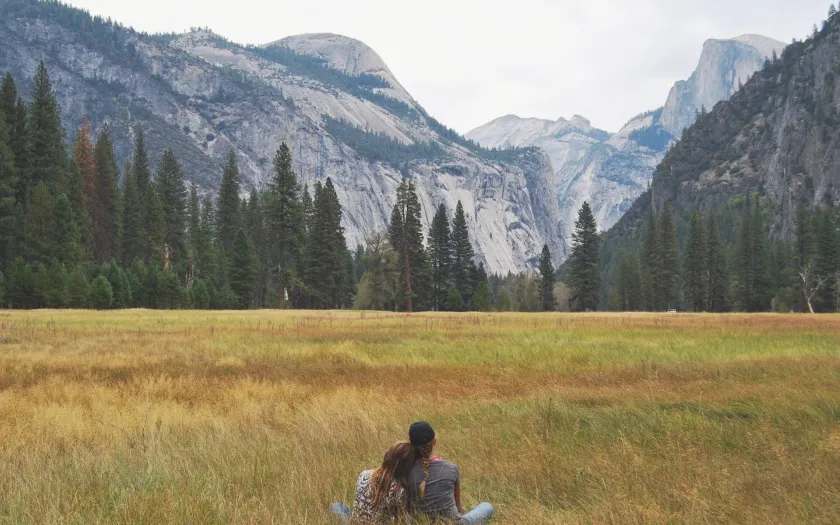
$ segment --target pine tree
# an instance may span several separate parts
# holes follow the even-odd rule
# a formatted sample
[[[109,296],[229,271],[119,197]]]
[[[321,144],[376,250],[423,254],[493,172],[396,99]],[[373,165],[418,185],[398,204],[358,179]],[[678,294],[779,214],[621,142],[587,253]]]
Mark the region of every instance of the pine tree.
[[[427,286],[428,271],[423,239],[420,205],[413,182],[404,178],[397,192],[397,199],[392,214],[392,221],[389,227],[389,233],[392,245],[398,253],[401,272],[400,280],[404,290],[404,304],[408,312],[413,312],[416,304],[419,309],[423,304],[423,292]]]
[[[657,277],[660,259],[660,238],[658,233],[656,217],[652,205],[648,218],[644,248],[642,258],[641,285],[642,291],[641,306],[644,310],[651,311],[656,310],[661,301],[657,294],[656,277]]]
[[[33,187],[43,183],[47,185],[51,190],[56,191],[62,187],[66,160],[64,141],[64,132],[60,122],[59,109],[45,64],[41,61],[36,72],[27,119],[27,137],[29,141],[28,154],[28,174],[31,179],[30,183]]]
[[[303,235],[305,239],[309,234],[314,216],[314,206],[312,198],[307,185],[304,185],[301,195],[301,211],[303,219],[304,231]]]
[[[594,311],[598,309],[601,280],[599,268],[599,253],[600,241],[597,230],[597,225],[588,202],[584,202],[577,219],[573,236],[573,249],[571,257],[570,286],[572,293],[570,301],[570,308],[575,311]]]
[[[12,74],[7,73],[0,88],[0,113],[5,119],[8,145],[14,164],[16,180],[15,185],[15,197],[18,204],[22,206],[26,205],[30,187],[27,166],[28,155],[27,120],[27,112],[25,104],[19,96]]]
[[[113,294],[113,307],[121,309],[130,307],[131,303],[131,288],[127,277],[124,270],[112,262],[101,265],[101,275],[106,277],[111,286]]]
[[[44,305],[49,308],[61,308],[66,307],[69,301],[67,290],[67,274],[64,265],[55,260],[48,266],[50,267],[39,269],[40,279],[36,279],[36,282],[40,281],[39,287],[42,300]]]
[[[737,250],[738,274],[737,285],[738,305],[741,310],[751,312],[768,310],[771,295],[769,291],[770,281],[764,226],[758,199],[748,198],[741,221],[738,238]]]
[[[476,310],[482,312],[486,312],[491,311],[493,299],[491,290],[487,281],[482,281],[478,286],[473,297],[473,304]]]
[[[124,205],[123,238],[125,257],[124,264],[130,264],[137,260],[148,262],[158,258],[153,256],[153,242],[157,236],[149,223],[155,213],[153,200],[154,194],[144,136],[142,129],[138,126],[135,130],[134,152],[130,173],[126,173]]]
[[[201,231],[201,206],[197,186],[193,183],[190,187],[188,210],[188,221],[187,232],[190,257],[189,258],[193,267],[193,275],[197,270],[198,262],[201,256],[199,251],[202,246]]]
[[[34,191],[25,226],[24,234],[26,260],[34,262],[49,262],[55,254],[53,241],[56,230],[54,208],[54,200],[46,184],[41,183]]]
[[[680,266],[678,247],[677,243],[675,219],[670,204],[666,202],[658,222],[659,246],[659,253],[660,259],[656,265],[657,269],[654,285],[658,290],[657,295],[659,302],[658,309],[662,310],[674,308],[678,303],[679,270]]]
[[[828,210],[824,210],[815,218],[816,226],[816,248],[815,267],[816,275],[825,281],[823,285],[814,297],[814,307],[817,312],[838,312],[838,305],[836,301],[837,274],[840,269],[840,247],[838,243],[837,227],[831,214]]]
[[[254,188],[250,195],[245,208],[245,228],[255,252],[257,263],[257,273],[254,302],[257,309],[265,306],[269,286],[268,243],[267,233],[265,227],[263,200],[259,192]]]
[[[5,277],[3,273],[4,272],[0,272],[0,309],[4,308],[8,304],[5,302],[6,294],[6,286]]]
[[[746,210],[742,217],[738,235],[737,250],[737,301],[739,308],[743,311],[748,311],[752,302],[752,298],[754,294],[755,270],[752,257],[753,249],[753,240],[751,224],[752,216],[750,206],[752,201],[748,199]]]
[[[9,305],[14,308],[21,308],[26,309],[36,307],[36,292],[35,279],[30,265],[26,263],[22,257],[17,257],[14,264],[10,268],[8,276],[6,280],[6,300]]]
[[[292,160],[291,153],[287,145],[283,142],[276,153],[274,161],[274,175],[269,186],[269,209],[267,225],[272,242],[276,267],[278,293],[283,296],[289,291],[290,285],[296,278],[294,270],[297,264],[296,256],[304,245],[303,239],[307,210],[302,209],[299,186],[296,175],[292,168]],[[316,228],[311,223],[310,228]]]
[[[109,126],[104,124],[94,148],[95,167],[94,200],[91,216],[92,224],[94,261],[99,264],[103,263],[119,256],[118,250],[119,246],[120,224],[119,208],[118,171],[116,157],[111,140]]]
[[[77,133],[75,142],[73,146],[73,159],[79,169],[84,209],[89,217],[93,217],[96,197],[96,165],[90,125],[86,117],[83,117],[82,124]]]
[[[446,308],[448,311],[452,311],[456,312],[464,310],[464,302],[462,297],[460,293],[456,287],[453,286],[449,288],[447,295]]]
[[[180,307],[183,301],[183,291],[180,284],[178,275],[170,269],[164,269],[157,274],[156,292],[157,308],[168,309],[174,309]]]
[[[68,303],[70,307],[79,309],[88,307],[89,287],[87,277],[81,267],[77,267],[69,276],[67,285]]]
[[[452,262],[452,251],[449,221],[445,205],[441,204],[438,208],[430,226],[428,241],[428,250],[433,276],[432,304],[435,311],[440,311],[445,306],[450,282],[450,269]]]
[[[254,295],[256,281],[257,263],[253,248],[244,230],[240,229],[237,233],[233,244],[229,252],[228,279],[231,289],[236,297],[236,308],[245,309],[250,306]]]
[[[729,292],[729,280],[724,252],[715,216],[712,212],[709,216],[707,230],[707,243],[708,255],[707,259],[708,273],[708,303],[707,310],[711,312],[724,312],[729,310],[728,296]]]
[[[198,275],[203,279],[208,286],[208,291],[213,301],[215,293],[222,286],[222,267],[221,256],[217,242],[218,237],[215,227],[218,222],[211,198],[204,198],[201,207],[201,219],[200,226],[201,234],[199,247],[197,251],[201,256],[197,261],[198,265],[197,270]]]
[[[768,266],[769,254],[767,243],[766,229],[759,200],[756,196],[753,208],[753,216],[750,222],[753,249],[751,262],[754,268],[754,276],[755,280],[753,286],[754,294],[748,310],[752,311],[768,311],[773,295],[770,288],[772,284]]]
[[[223,252],[227,254],[231,249],[236,236],[241,226],[240,219],[240,186],[238,165],[235,153],[232,149],[228,156],[228,161],[223,172],[216,209],[217,213],[217,227],[220,245]]]
[[[543,311],[553,311],[556,307],[556,300],[554,292],[554,288],[556,280],[555,275],[555,270],[551,259],[551,255],[547,243],[543,248],[540,259],[539,266],[540,280],[539,291],[541,307]]]
[[[619,270],[618,288],[619,308],[624,311],[639,311],[643,307],[642,280],[641,267],[638,256],[634,253],[624,255],[620,263]]]
[[[85,256],[82,240],[75,214],[69,199],[65,194],[61,193],[54,201],[53,213],[54,217],[52,222],[53,226],[51,255],[58,260],[71,266],[82,262]]]
[[[144,221],[146,228],[147,239],[145,244],[149,248],[145,260],[151,264],[159,265],[165,263],[165,238],[166,232],[165,217],[163,209],[163,205],[157,193],[151,186],[147,199],[148,204]]]
[[[6,272],[14,258],[14,251],[16,236],[16,219],[17,209],[16,190],[18,181],[14,158],[10,144],[5,104],[0,103],[0,272]]]
[[[106,277],[100,275],[100,276],[93,280],[90,286],[89,297],[90,304],[94,309],[103,310],[111,308],[113,303],[113,292],[110,284]]]
[[[707,244],[705,226],[699,213],[695,213],[692,217],[687,247],[685,256],[684,269],[686,298],[689,308],[696,312],[705,311],[708,306],[708,293],[709,289],[708,272],[708,258],[709,252]]]
[[[91,220],[86,210],[84,201],[83,184],[81,173],[75,161],[70,157],[65,173],[63,194],[67,196],[70,205],[71,215],[75,223],[75,227],[78,233],[84,257],[89,258],[92,253],[92,239]]]
[[[319,308],[340,308],[344,303],[344,296],[349,280],[347,262],[348,253],[343,228],[340,223],[342,212],[332,180],[328,177],[324,185],[316,184],[314,204],[314,216],[310,241],[308,245],[307,262],[308,269],[306,282],[311,294],[312,306]]]
[[[134,173],[133,165],[128,164],[123,174],[124,180],[122,214],[122,263],[124,267],[132,266],[136,260],[142,260],[142,246],[146,236],[143,221],[143,209],[136,177]]]
[[[164,153],[158,166],[156,181],[157,195],[162,209],[164,232],[163,238],[164,252],[168,251],[173,269],[185,262],[187,258],[186,237],[187,191],[182,168],[171,149],[167,149]]]
[[[471,277],[474,266],[474,250],[470,240],[465,214],[462,204],[458,201],[453,219],[451,239],[452,239],[452,248],[451,277],[453,285],[458,291],[465,303],[469,303],[475,287]]]

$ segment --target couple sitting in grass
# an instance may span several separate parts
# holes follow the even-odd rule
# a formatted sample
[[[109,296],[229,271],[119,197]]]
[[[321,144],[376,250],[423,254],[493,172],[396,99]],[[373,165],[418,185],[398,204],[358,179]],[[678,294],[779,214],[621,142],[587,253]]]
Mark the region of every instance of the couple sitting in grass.
[[[437,442],[432,426],[426,422],[416,422],[411,425],[409,431],[409,441],[396,444],[387,451],[380,469],[362,471],[356,486],[353,512],[344,504],[333,504],[332,510],[344,523],[357,524],[406,523],[417,521],[424,522],[470,524],[485,524],[493,517],[493,506],[484,502],[465,514],[461,503],[460,474],[456,465],[432,455]]]

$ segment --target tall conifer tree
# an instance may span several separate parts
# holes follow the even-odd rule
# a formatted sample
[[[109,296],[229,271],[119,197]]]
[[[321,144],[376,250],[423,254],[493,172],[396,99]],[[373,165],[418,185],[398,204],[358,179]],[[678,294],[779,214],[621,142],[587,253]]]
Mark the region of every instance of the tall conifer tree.
[[[118,168],[108,125],[104,124],[94,148],[95,168],[95,183],[94,202],[91,216],[93,235],[94,260],[99,264],[107,262],[120,256],[119,251],[120,220],[120,204],[118,184]]]
[[[277,271],[276,275],[278,292],[282,297],[290,289],[290,284],[295,277],[294,270],[298,262],[296,256],[303,245],[302,238],[305,231],[305,219],[300,200],[300,189],[296,175],[292,168],[292,160],[291,153],[287,145],[283,142],[274,156],[274,175],[269,186],[269,211],[267,225],[272,238]]]
[[[64,132],[60,121],[59,108],[46,67],[42,61],[39,65],[35,76],[30,105],[27,117],[27,137],[29,141],[28,162],[28,172],[32,187],[44,183],[53,191],[59,190],[63,184],[64,171],[66,167],[66,153],[64,143]]]
[[[815,218],[816,226],[816,251],[815,266],[816,274],[826,281],[814,297],[814,309],[819,312],[834,312],[838,311],[837,297],[838,273],[840,269],[840,247],[838,241],[837,226],[829,210],[824,210]]]
[[[639,311],[642,307],[642,280],[641,267],[638,256],[634,253],[623,256],[619,268],[618,291],[618,306],[620,310],[627,311]]]
[[[251,305],[254,295],[256,281],[257,263],[252,246],[243,228],[237,232],[231,251],[229,249],[228,278],[231,289],[236,297],[236,305],[231,305],[241,309],[247,309]]]
[[[332,180],[328,178],[323,186],[317,183],[314,202],[314,215],[310,242],[308,243],[307,264],[307,284],[311,294],[312,306],[319,308],[340,308],[344,303],[344,293],[348,284],[347,261],[348,254],[343,228],[340,223],[342,212]]]
[[[89,217],[93,217],[96,197],[96,166],[91,128],[86,116],[83,118],[82,124],[77,133],[75,142],[73,146],[73,159],[79,169],[84,208]]]
[[[452,284],[458,292],[465,303],[470,303],[476,285],[472,278],[475,266],[474,258],[475,254],[470,238],[465,214],[462,203],[458,201],[453,219],[452,230],[452,251],[451,274]]]
[[[432,300],[434,311],[441,311],[445,305],[450,284],[450,273],[452,261],[452,251],[449,221],[445,204],[440,204],[432,221],[428,238],[428,250],[432,271]]]
[[[599,255],[600,241],[597,230],[597,225],[588,202],[584,202],[577,219],[573,236],[573,251],[571,256],[570,285],[572,293],[570,304],[571,309],[578,311],[594,311],[598,309],[601,280],[599,268]]]
[[[694,213],[692,217],[684,264],[685,286],[686,298],[689,308],[696,312],[701,312],[706,310],[708,306],[708,292],[709,288],[708,275],[708,258],[709,252],[706,239],[706,228],[699,213]]]
[[[140,194],[132,163],[127,163],[123,176],[124,180],[122,214],[122,263],[124,267],[132,266],[136,260],[142,260],[142,246],[145,235],[145,229],[142,224],[143,210],[142,203],[139,198]]]
[[[18,92],[14,79],[10,73],[6,73],[0,88],[0,113],[5,118],[7,137],[7,144],[14,162],[16,180],[15,185],[15,195],[18,205],[25,206],[27,202],[29,183],[29,174],[26,168],[28,158],[27,119],[26,107]]]
[[[17,202],[16,198],[17,176],[13,153],[9,143],[9,136],[5,104],[0,104],[0,273],[8,273],[8,269],[13,261],[16,235],[16,212]]]
[[[539,292],[541,307],[543,311],[553,311],[556,306],[556,300],[554,292],[555,280],[555,270],[551,258],[551,254],[546,243],[543,248],[540,259],[539,268],[540,277]]]
[[[408,179],[403,179],[397,192],[397,199],[392,214],[392,219],[389,230],[392,245],[398,253],[401,272],[401,281],[404,290],[403,297],[405,306],[408,312],[413,312],[416,305],[419,309],[423,302],[422,296],[424,289],[428,284],[427,279],[427,267],[426,254],[424,249],[420,205],[413,182]]]
[[[656,278],[658,271],[660,259],[660,240],[658,232],[656,216],[652,206],[648,217],[644,249],[642,256],[642,266],[641,277],[642,293],[641,304],[642,308],[649,311],[653,311],[657,309],[657,305],[661,302],[657,294]]]
[[[232,246],[240,226],[240,185],[238,164],[235,152],[231,150],[228,156],[228,160],[223,172],[216,208],[218,231],[220,246],[224,252],[229,252]]]
[[[25,256],[28,261],[47,263],[55,256],[53,241],[56,228],[54,210],[54,200],[46,184],[41,182],[34,190],[25,225]]]
[[[659,260],[656,265],[657,269],[654,285],[659,289],[657,294],[659,302],[658,309],[662,310],[674,308],[678,305],[679,289],[679,272],[680,264],[676,233],[676,223],[670,203],[666,202],[658,223],[659,245]]]
[[[163,213],[164,233],[163,245],[168,251],[174,268],[187,261],[186,235],[187,191],[181,166],[171,149],[166,149],[159,163],[157,172],[156,183],[157,192]]]
[[[721,242],[718,227],[714,213],[710,213],[708,221],[707,234],[708,255],[707,259],[708,269],[708,312],[726,312],[729,308],[729,280],[723,246]]]

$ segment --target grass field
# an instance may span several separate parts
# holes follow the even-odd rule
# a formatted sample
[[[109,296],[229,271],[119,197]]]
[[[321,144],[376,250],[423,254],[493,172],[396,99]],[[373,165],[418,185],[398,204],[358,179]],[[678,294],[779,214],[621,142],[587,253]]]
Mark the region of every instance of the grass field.
[[[442,455],[461,466],[466,502],[491,501],[500,524],[655,523],[840,523],[840,316],[775,316],[432,314],[410,316],[353,312],[271,312],[209,313],[133,311],[107,312],[0,312],[0,523],[250,523],[331,524],[325,510],[330,501],[350,501],[357,472],[377,464],[386,447],[403,438],[412,419],[429,419],[438,429]]]

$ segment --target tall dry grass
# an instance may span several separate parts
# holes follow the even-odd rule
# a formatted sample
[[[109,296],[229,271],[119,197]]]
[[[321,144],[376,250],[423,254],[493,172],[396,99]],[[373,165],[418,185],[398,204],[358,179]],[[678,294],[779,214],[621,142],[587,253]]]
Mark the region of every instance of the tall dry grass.
[[[350,312],[285,312],[205,313],[133,311],[104,313],[43,311],[0,313],[0,523],[331,523],[326,507],[331,501],[350,500],[358,471],[376,464],[389,444],[404,438],[408,423],[419,418],[432,420],[441,438],[441,454],[461,466],[466,502],[491,501],[498,507],[497,524],[616,523],[839,523],[840,511],[840,317],[771,316],[543,315],[403,315]]]

